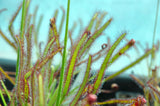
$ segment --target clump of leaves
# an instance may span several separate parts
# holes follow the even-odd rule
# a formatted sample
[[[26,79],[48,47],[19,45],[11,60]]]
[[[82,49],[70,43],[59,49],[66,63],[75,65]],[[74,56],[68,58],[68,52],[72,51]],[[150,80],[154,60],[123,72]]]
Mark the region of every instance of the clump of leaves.
[[[47,105],[51,106],[52,105],[60,106],[61,105],[83,105],[87,106],[92,105],[97,105],[114,103],[118,103],[129,104],[132,106],[138,106],[145,103],[145,99],[141,96],[133,99],[119,100],[112,100],[109,102],[97,102],[97,95],[100,89],[103,82],[110,80],[137,64],[155,51],[154,47],[149,50],[142,56],[117,72],[105,78],[104,77],[105,70],[110,66],[120,57],[127,52],[130,48],[134,46],[136,40],[132,39],[117,52],[114,56],[113,53],[116,48],[122,40],[127,34],[126,32],[122,33],[113,44],[108,43],[102,45],[102,49],[93,54],[89,54],[89,51],[95,40],[99,38],[102,34],[105,29],[109,26],[113,19],[111,18],[103,24],[102,21],[106,15],[106,13],[95,13],[90,21],[88,25],[84,30],[75,40],[72,38],[72,34],[76,25],[75,23],[72,29],[68,31],[70,0],[68,0],[67,8],[66,21],[66,27],[64,41],[64,46],[60,40],[60,37],[65,18],[65,12],[63,8],[62,9],[63,14],[59,28],[57,28],[56,22],[57,18],[58,10],[55,12],[54,17],[50,19],[50,23],[48,39],[47,43],[44,49],[41,48],[41,43],[38,43],[38,34],[43,17],[41,16],[37,25],[35,22],[36,18],[36,13],[39,7],[36,7],[35,11],[33,16],[27,12],[30,4],[30,1],[23,0],[23,4],[20,6],[11,20],[8,28],[13,40],[8,39],[6,35],[0,30],[0,34],[8,44],[14,48],[17,52],[17,56],[16,77],[15,82],[11,80],[10,76],[0,67],[0,72],[7,78],[15,85],[14,89],[10,92],[6,89],[4,85],[2,79],[1,82],[4,90],[0,90],[1,97],[4,105],[7,105],[4,99],[3,95],[6,94],[9,98],[10,102],[8,103],[11,105],[40,105],[42,106]],[[13,23],[17,16],[22,7],[22,17],[20,30],[20,34],[15,35],[13,25]],[[77,74],[79,74],[82,70],[79,68],[86,63],[86,66],[82,68],[85,70],[85,74],[80,85],[76,87],[72,86],[74,82],[73,80]],[[97,73],[91,76],[91,64],[104,56],[104,60],[102,63],[100,68]],[[53,59],[56,54],[60,54],[62,57],[62,65],[54,66],[52,64]],[[34,45],[36,46],[38,58],[34,65],[32,63],[32,50]],[[67,47],[68,35],[71,45],[68,51]]]

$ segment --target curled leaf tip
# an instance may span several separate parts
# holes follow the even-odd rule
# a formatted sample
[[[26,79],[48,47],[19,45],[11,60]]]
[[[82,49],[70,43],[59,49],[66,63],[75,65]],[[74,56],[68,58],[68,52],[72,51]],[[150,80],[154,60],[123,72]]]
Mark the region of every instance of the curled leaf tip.
[[[50,26],[52,29],[53,25],[52,24],[56,23],[56,18],[54,17],[50,19]]]
[[[133,39],[131,39],[128,44],[131,46],[135,44],[135,40]]]
[[[109,21],[110,22],[114,19],[112,18],[110,18]]]
[[[103,49],[107,48],[108,44],[105,43],[101,45],[102,50]]]

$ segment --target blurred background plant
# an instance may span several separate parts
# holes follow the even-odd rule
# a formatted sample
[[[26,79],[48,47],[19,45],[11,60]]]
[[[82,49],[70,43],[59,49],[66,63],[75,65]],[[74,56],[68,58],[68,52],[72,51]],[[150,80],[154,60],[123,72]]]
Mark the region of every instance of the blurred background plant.
[[[44,16],[40,16],[37,24],[36,21],[36,16],[38,9],[38,7],[35,8],[33,15],[28,12],[30,5],[30,1],[23,0],[23,3],[19,7],[16,12],[13,16],[8,27],[12,40],[9,39],[1,29],[0,34],[3,38],[17,53],[17,63],[15,76],[16,76],[14,80],[9,76],[7,72],[0,68],[1,76],[1,82],[2,86],[0,92],[2,100],[4,105],[7,105],[3,95],[7,95],[9,99],[9,105],[16,105],[57,105],[57,106],[64,105],[99,105],[120,103],[121,104],[129,104],[132,106],[137,106],[145,104],[153,100],[157,105],[159,102],[159,87],[158,85],[159,81],[158,77],[156,73],[159,68],[153,65],[153,61],[155,58],[156,54],[159,50],[159,41],[155,44],[153,39],[153,44],[152,48],[143,48],[144,54],[134,61],[125,67],[105,78],[105,70],[110,66],[117,60],[124,55],[129,56],[126,51],[133,47],[138,52],[138,47],[142,47],[140,42],[136,43],[134,39],[129,40],[125,37],[127,33],[125,32],[122,33],[112,45],[109,36],[107,42],[101,45],[101,50],[97,51],[94,53],[90,53],[92,45],[94,47],[94,42],[102,35],[105,29],[109,26],[112,21],[112,18],[105,22],[103,21],[107,14],[106,12],[96,12],[91,19],[89,23],[86,27],[79,30],[78,35],[75,39],[73,36],[74,32],[77,25],[75,22],[70,30],[68,30],[69,20],[69,14],[70,0],[68,0],[67,9],[67,13],[62,6],[60,11],[56,9],[53,18],[50,19],[50,25],[48,35],[48,39],[46,45],[42,48],[43,43],[38,41],[39,34],[40,28]],[[144,59],[148,57],[152,53],[151,64],[149,60],[148,63],[149,76],[147,77],[148,83],[147,81],[145,86],[139,79],[132,75],[131,76],[135,81],[143,87],[145,95],[147,102],[143,96],[138,96],[137,98],[113,99],[101,102],[97,102],[97,95],[101,92],[101,88],[103,83],[114,78],[120,74],[134,66]],[[21,24],[19,33],[20,34],[16,35],[14,29],[13,24],[17,16],[20,12],[22,7]],[[3,82],[3,78],[7,78],[16,87],[11,91],[7,90]],[[103,59],[99,70],[95,72],[91,72],[93,63],[99,60],[99,59]],[[55,57],[59,54],[62,59],[62,63],[56,65],[52,65],[53,61],[56,62]],[[115,52],[115,50],[120,43],[125,38],[126,44],[122,46],[119,50]],[[66,18],[66,23],[65,38],[62,34],[62,28],[65,23],[65,16]],[[33,55],[33,51],[36,51],[37,61],[34,61],[34,65],[32,59]],[[61,18],[57,18],[59,11],[63,14]],[[59,27],[57,27],[57,20],[60,20]],[[0,12],[6,11],[3,8]],[[64,37],[64,41],[59,39]],[[67,45],[69,40],[70,46]]]

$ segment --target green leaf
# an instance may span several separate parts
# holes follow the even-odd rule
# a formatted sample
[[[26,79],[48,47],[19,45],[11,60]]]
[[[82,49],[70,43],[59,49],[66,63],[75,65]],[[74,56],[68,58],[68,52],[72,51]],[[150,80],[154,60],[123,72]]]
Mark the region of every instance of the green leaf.
[[[9,99],[10,102],[11,98],[11,97],[3,81],[4,80],[0,80],[1,83],[3,88],[4,88],[5,91]]]
[[[39,102],[40,106],[44,106],[44,94],[43,83],[43,79],[41,74],[40,73],[38,78],[39,86]]]
[[[6,102],[2,93],[2,90],[0,88],[0,96],[4,105],[5,106],[7,106]]]
[[[93,90],[93,93],[96,93],[102,81],[102,80],[105,70],[109,64],[109,61],[113,53],[113,52],[118,45],[124,37],[125,37],[126,33],[123,33],[115,42],[110,49],[107,54],[102,64],[99,72],[96,79]]]
[[[137,64],[145,58],[151,54],[155,51],[155,48],[153,48],[147,52],[142,56],[130,64],[119,71],[114,74],[111,75],[104,79],[103,82],[105,82],[109,80],[114,78],[115,77],[119,75],[128,69],[132,67]]]
[[[68,66],[68,72],[66,78],[65,87],[64,85],[64,90],[63,94],[64,96],[68,93],[70,85],[72,78],[73,72],[77,58],[78,53],[83,43],[87,37],[87,32],[85,32],[80,40],[77,45],[71,58],[70,62]]]
[[[77,103],[84,90],[86,85],[88,81],[90,71],[92,59],[91,54],[88,59],[87,69],[86,70],[84,78],[80,87],[78,91],[70,105],[73,106],[75,106]]]
[[[85,51],[86,49],[90,47],[93,42],[94,42],[96,38],[100,36],[100,35],[107,27],[111,22],[112,21],[112,17],[111,19],[107,21],[104,25],[91,36],[86,43],[85,45],[84,43],[84,46],[81,50],[79,54],[79,56],[83,56],[82,55]],[[89,28],[90,30],[90,27]]]
[[[133,46],[135,42],[132,38],[128,43],[117,52],[110,61],[110,64],[108,65],[110,65],[116,60],[123,54],[128,50],[129,50],[129,48]]]

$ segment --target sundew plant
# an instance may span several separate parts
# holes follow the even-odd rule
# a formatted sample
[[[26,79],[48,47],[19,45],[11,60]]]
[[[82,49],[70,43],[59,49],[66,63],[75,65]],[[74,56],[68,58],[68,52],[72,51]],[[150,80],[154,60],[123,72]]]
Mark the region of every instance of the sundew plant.
[[[127,104],[130,106],[149,106],[151,101],[154,101],[155,106],[157,106],[160,102],[160,93],[158,84],[159,80],[156,73],[159,69],[159,66],[155,66],[153,69],[156,54],[159,50],[159,42],[155,43],[154,39],[152,48],[148,48],[144,50],[144,54],[134,61],[129,64],[118,71],[109,76],[105,77],[105,72],[109,66],[110,66],[117,60],[122,56],[127,54],[127,51],[131,48],[137,49],[137,45],[138,45],[134,39],[127,39],[127,32],[120,33],[118,38],[112,44],[108,39],[108,42],[100,45],[102,49],[92,54],[89,52],[93,44],[102,34],[112,22],[114,20],[111,18],[104,22],[104,18],[106,17],[106,12],[96,12],[90,19],[90,21],[87,26],[85,26],[84,30],[81,29],[77,37],[73,39],[73,33],[77,25],[75,23],[71,29],[68,28],[70,19],[69,17],[70,7],[70,0],[68,0],[67,7],[66,11],[64,8],[60,10],[63,14],[61,19],[57,18],[58,10],[54,12],[54,17],[49,20],[50,22],[47,42],[44,48],[41,47],[42,43],[37,40],[43,16],[40,17],[38,23],[34,20],[36,19],[37,7],[33,14],[29,13],[30,0],[23,0],[23,3],[20,5],[10,21],[8,28],[10,34],[12,38],[10,40],[0,28],[0,36],[14,49],[17,54],[16,76],[14,81],[1,66],[0,68],[0,74],[5,77],[0,77],[1,86],[0,87],[0,96],[3,102],[3,105],[30,106],[30,105],[43,106],[69,106],[67,105],[76,106],[96,106],[108,104]],[[117,76],[129,69],[133,67],[146,58],[148,59],[149,54],[151,56],[151,60],[148,66],[149,74],[147,78],[146,85],[139,79],[135,76],[131,75],[134,81],[138,83],[142,87],[144,91],[144,95],[140,95],[135,98],[131,98],[119,99],[114,98],[101,102],[97,101],[97,95],[101,92],[101,88],[104,82],[113,79]],[[18,14],[21,14],[21,20],[19,34],[16,35],[14,29],[13,24]],[[91,65],[97,61],[102,58],[104,58],[99,69],[96,73],[93,74]],[[5,85],[3,81],[4,78],[6,78],[14,85],[14,89],[11,91],[7,90]],[[62,58],[61,64],[57,65],[53,65],[54,58],[58,53]],[[82,82],[77,86],[73,86],[78,77],[77,76],[83,71],[85,74],[81,78]],[[114,51],[123,39],[126,39],[126,44],[122,47],[116,52]],[[38,58],[34,63],[32,59],[33,55],[33,47],[37,50],[36,54]],[[155,25],[155,31],[156,29],[157,17],[158,15],[159,1],[157,4],[157,9]],[[65,26],[65,35],[62,35],[62,27]],[[4,100],[4,95],[8,97],[9,101],[8,103]],[[1,9],[0,13],[6,10],[5,9]],[[60,39],[61,37],[65,39],[62,42]],[[58,24],[57,20],[62,20]],[[69,42],[71,46],[67,46]],[[153,34],[153,38],[156,36]],[[59,27],[56,25],[59,24]]]

